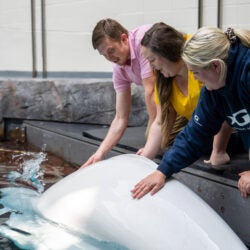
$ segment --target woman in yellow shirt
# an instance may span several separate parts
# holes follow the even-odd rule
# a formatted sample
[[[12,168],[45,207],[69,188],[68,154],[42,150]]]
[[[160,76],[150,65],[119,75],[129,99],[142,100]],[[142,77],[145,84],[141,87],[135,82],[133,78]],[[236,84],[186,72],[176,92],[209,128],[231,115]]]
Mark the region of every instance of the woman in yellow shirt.
[[[155,99],[157,106],[157,116],[150,128],[147,140],[145,146],[136,153],[152,159],[160,152],[160,149],[166,150],[172,143],[177,134],[186,124],[191,117],[194,110],[197,104],[202,86],[201,82],[196,80],[192,72],[188,70],[186,64],[181,58],[183,46],[185,42],[190,36],[184,35],[173,28],[163,23],[156,23],[146,32],[141,42],[142,48],[142,52],[149,61],[155,72],[156,76]],[[220,131],[215,137],[213,144],[213,149],[210,158],[207,162],[213,165],[218,165],[227,163],[230,159],[226,151],[227,146],[232,130],[225,121]]]

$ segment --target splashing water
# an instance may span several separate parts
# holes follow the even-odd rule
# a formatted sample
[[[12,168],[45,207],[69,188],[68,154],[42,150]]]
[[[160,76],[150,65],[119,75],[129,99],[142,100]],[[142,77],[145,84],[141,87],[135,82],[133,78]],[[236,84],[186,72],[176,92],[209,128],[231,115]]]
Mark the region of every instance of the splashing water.
[[[47,158],[46,159],[47,154],[45,153],[43,148],[42,152],[37,153],[27,152],[14,156],[13,155],[13,160],[18,160],[23,159],[25,160],[20,164],[19,171],[11,171],[8,175],[8,179],[10,183],[15,184],[16,184],[16,181],[22,181],[32,186],[41,194],[44,190],[44,173],[40,166],[42,162],[46,160]]]
[[[44,173],[41,168],[41,163],[47,159],[47,155],[44,151],[45,147],[40,153],[27,152],[14,156],[14,160],[20,163],[18,171],[11,171],[8,175],[9,181],[16,186],[21,182],[25,182],[34,188],[33,189],[29,188],[19,187],[8,187],[0,189],[0,206],[1,204],[0,215],[10,214],[0,226],[0,235],[11,240],[18,248],[28,250],[83,250],[81,249],[95,250],[99,249],[106,250],[112,249],[117,250],[128,250],[127,248],[113,242],[101,241],[90,236],[86,235],[60,224],[56,223],[45,218],[41,215],[37,208],[38,201],[44,190]]]

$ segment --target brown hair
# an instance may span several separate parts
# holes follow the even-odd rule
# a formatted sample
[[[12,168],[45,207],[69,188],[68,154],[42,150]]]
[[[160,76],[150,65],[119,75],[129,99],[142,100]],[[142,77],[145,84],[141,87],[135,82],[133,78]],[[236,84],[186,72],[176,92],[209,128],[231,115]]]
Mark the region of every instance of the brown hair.
[[[185,40],[182,33],[176,30],[172,27],[164,23],[160,22],[153,25],[145,34],[140,44],[145,47],[150,49],[152,52],[173,62],[177,62],[182,60],[182,53]],[[156,84],[158,91],[162,112],[161,124],[162,136],[162,147],[164,148],[169,145],[173,141],[173,137],[171,140],[171,135],[173,127],[173,124],[171,124],[171,120],[176,119],[180,120],[176,113],[170,112],[176,117],[171,117],[169,120],[170,109],[172,106],[170,102],[170,98],[172,91],[173,77],[166,78],[159,70],[155,70],[156,80]],[[183,120],[183,127],[185,123],[186,125],[187,120],[186,118],[182,118]],[[179,124],[182,124],[181,120]]]
[[[121,35],[125,33],[126,34],[128,35],[128,30],[124,28],[121,24],[114,20],[109,18],[107,19],[103,19],[98,22],[95,27],[92,33],[92,44],[94,49],[97,49],[102,42],[105,37],[112,39],[116,41],[120,41]]]

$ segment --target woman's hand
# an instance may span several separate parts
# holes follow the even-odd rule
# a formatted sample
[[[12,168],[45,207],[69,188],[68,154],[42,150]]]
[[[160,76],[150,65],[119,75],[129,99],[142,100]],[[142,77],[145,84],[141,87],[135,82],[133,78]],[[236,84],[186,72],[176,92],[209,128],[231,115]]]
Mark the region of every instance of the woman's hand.
[[[222,165],[226,164],[230,162],[230,158],[227,152],[223,151],[225,152],[215,152],[214,149],[211,155],[209,160],[204,160],[204,163],[209,164],[211,164],[213,166]]]
[[[242,196],[245,198],[250,194],[250,171],[245,171],[239,174],[240,178],[238,182],[238,187],[240,191]]]
[[[143,197],[145,195],[150,192],[151,196],[152,195],[159,191],[164,185],[166,180],[166,176],[161,172],[157,170],[156,171],[149,175],[145,178],[141,180],[138,184],[136,184],[133,190],[131,190],[132,195],[134,199],[139,199]]]

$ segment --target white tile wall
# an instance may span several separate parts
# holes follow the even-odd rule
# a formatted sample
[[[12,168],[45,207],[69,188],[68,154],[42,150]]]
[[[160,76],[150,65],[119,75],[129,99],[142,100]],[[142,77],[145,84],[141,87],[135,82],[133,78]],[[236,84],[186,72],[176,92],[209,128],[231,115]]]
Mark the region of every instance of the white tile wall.
[[[47,70],[51,72],[55,71],[68,72],[82,72],[86,71],[101,72],[111,72],[111,64],[92,49],[91,40],[91,33],[94,26],[100,19],[110,17],[116,19],[129,29],[147,23],[152,23],[162,21],[167,23],[184,32],[192,33],[197,29],[198,15],[198,0],[156,0],[152,1],[144,0],[127,0],[126,2],[121,0],[46,0],[46,44]],[[0,72],[8,70],[13,71],[32,71],[31,31],[30,0],[0,0]],[[223,0],[222,7],[221,25],[223,29],[229,26],[250,29],[250,0]],[[217,26],[217,0],[203,0],[203,8],[202,25]],[[36,4],[36,44],[37,66],[38,70],[42,71],[41,32],[41,15],[40,1],[34,0]]]

